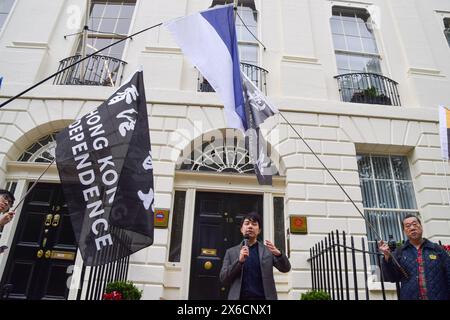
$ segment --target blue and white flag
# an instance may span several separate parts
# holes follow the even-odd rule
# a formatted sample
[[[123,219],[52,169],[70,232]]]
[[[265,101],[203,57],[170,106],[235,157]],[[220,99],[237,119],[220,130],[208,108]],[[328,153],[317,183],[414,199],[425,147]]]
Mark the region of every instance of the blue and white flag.
[[[218,94],[224,104],[227,126],[244,131],[248,129],[243,96],[236,32],[233,14],[233,5],[216,6],[216,7],[164,23],[185,55],[203,75]]]

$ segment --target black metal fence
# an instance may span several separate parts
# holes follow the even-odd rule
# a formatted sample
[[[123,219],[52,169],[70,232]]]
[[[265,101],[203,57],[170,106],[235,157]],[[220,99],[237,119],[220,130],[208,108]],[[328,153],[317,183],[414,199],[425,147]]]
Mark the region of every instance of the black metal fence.
[[[267,95],[266,79],[267,77],[268,71],[265,69],[252,64],[245,63],[241,62],[240,65],[242,70],[249,78],[263,93]],[[199,73],[198,82],[198,92],[214,92],[214,90],[205,78]]]
[[[400,97],[397,88],[398,83],[380,74],[368,73],[349,73],[347,74],[343,74],[333,77],[337,79],[338,83],[341,100],[345,102],[375,104],[401,106]]]
[[[77,300],[102,300],[103,294],[108,283],[116,281],[126,281],[128,272],[129,262],[129,255],[119,260],[101,266],[93,267],[89,267],[83,266],[81,273],[81,284],[79,290],[78,288]],[[86,278],[88,279],[86,284],[84,284]],[[83,291],[85,285],[88,287]]]
[[[79,85],[102,86],[115,86],[118,80],[120,80],[122,76],[123,68],[125,66],[126,62],[116,58],[99,55],[94,55],[83,62],[79,63],[59,74],[54,80],[54,84],[59,85]],[[60,61],[58,72],[59,71],[82,59],[80,55],[74,55],[76,56],[69,57]]]
[[[377,263],[377,282],[380,282],[382,299],[386,301],[386,295],[385,284],[383,276],[381,260],[383,256],[381,253],[366,250],[364,238],[361,238],[361,248],[355,248],[354,236],[350,236],[350,245],[347,242],[348,237],[345,232],[340,233],[337,231],[329,233],[327,237],[310,249],[310,256],[309,261],[311,268],[312,289],[324,291],[329,293],[332,300],[351,300],[351,294],[353,299],[358,300],[362,298],[369,301],[371,297],[369,290],[368,279],[371,269],[367,264],[367,256],[374,256]],[[358,283],[358,273],[361,268],[364,276],[364,284]],[[362,257],[362,265],[357,263],[357,256]],[[396,283],[397,297],[399,297],[399,285]],[[360,296],[360,291],[364,290],[364,294]]]
[[[94,258],[94,265],[99,261],[112,261],[112,262],[98,266],[92,267],[83,266],[81,273],[81,283],[79,289],[78,288],[77,300],[102,300],[104,292],[108,283],[116,281],[126,281],[128,273],[130,255],[128,250],[131,240],[128,236],[122,233],[119,233],[115,248],[106,253],[102,253]],[[113,261],[112,260],[116,257],[123,257]],[[82,289],[85,285],[87,286],[85,290]]]
[[[129,262],[129,255],[117,261],[100,266],[94,267],[89,267],[83,266],[81,271],[80,284],[76,299],[79,300],[101,300],[107,284],[110,282],[119,281],[126,281],[128,272]],[[0,289],[0,300],[7,300],[13,288],[13,284],[5,284]],[[83,290],[85,285],[87,286],[85,290]]]

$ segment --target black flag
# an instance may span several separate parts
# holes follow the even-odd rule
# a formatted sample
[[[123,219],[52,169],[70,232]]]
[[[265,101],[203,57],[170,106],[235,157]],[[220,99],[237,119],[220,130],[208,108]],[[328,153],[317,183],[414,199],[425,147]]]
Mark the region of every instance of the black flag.
[[[154,206],[153,171],[146,102],[142,71],[138,71],[109,98],[96,109],[70,125],[57,135],[56,161],[77,242],[85,265],[90,266],[101,265],[129,255],[148,246],[153,243],[153,222]]]
[[[262,123],[268,118],[274,115],[278,110],[268,102],[266,98],[262,93],[245,74],[241,72],[242,77],[243,91],[245,103],[245,109],[248,123],[247,124],[246,139],[251,160],[253,161],[257,178],[260,185],[272,185],[272,173],[271,160],[267,153],[267,146],[259,128]]]

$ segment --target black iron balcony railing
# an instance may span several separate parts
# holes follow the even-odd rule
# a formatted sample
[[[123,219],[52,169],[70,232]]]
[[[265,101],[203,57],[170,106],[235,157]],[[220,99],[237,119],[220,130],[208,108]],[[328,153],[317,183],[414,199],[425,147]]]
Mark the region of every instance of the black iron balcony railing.
[[[258,88],[265,94],[267,94],[266,83],[266,77],[269,72],[265,69],[251,64],[240,62],[241,69]],[[214,90],[205,78],[199,73],[198,84],[198,92],[214,92]]]
[[[115,86],[116,82],[121,79],[124,65],[127,63],[117,58],[99,55],[94,55],[83,62],[79,63],[59,74],[54,80],[54,84],[59,85],[79,85],[102,86]],[[76,54],[75,56],[69,57],[60,61],[59,70],[63,69],[80,60],[81,56]]]
[[[334,77],[338,82],[341,100],[345,102],[389,105],[400,106],[400,97],[397,88],[398,83],[382,75],[371,73],[350,73],[346,74],[342,74]]]

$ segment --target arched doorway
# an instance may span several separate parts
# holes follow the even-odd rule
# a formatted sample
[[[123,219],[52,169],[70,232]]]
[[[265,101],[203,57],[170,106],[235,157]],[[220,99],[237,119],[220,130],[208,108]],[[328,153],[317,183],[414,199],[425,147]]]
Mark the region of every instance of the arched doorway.
[[[248,213],[254,211],[262,215],[263,209],[263,195],[253,194],[219,193],[205,192],[198,191],[196,195],[196,203],[194,223],[194,232],[191,257],[191,265],[189,299],[227,299],[228,288],[219,283],[219,275],[225,253],[227,249],[236,245],[242,241],[242,236],[239,231],[241,222],[244,216]]]
[[[37,183],[19,208],[16,217],[15,227],[9,236],[10,242],[6,264],[2,274],[1,284],[3,288],[8,288],[8,299],[52,299],[67,299],[69,292],[68,280],[72,273],[77,251],[77,246],[66,204],[56,171],[56,167],[52,166],[41,182]],[[42,173],[50,162],[54,159],[56,145],[55,132],[40,139],[27,148],[20,156],[17,161],[10,162],[8,166],[10,177],[18,177],[24,175],[18,172],[26,172],[27,177],[19,180],[8,179],[7,187],[13,191],[18,189],[16,195],[25,195],[35,180],[35,173]]]
[[[184,157],[179,158],[176,169],[175,184],[175,190],[184,192],[186,207],[184,211],[184,222],[183,235],[178,237],[183,242],[178,244],[171,242],[171,247],[181,248],[181,254],[182,274],[185,279],[181,297],[191,299],[226,299],[228,289],[220,283],[219,276],[223,258],[227,249],[238,244],[243,240],[239,230],[242,219],[248,212],[257,211],[263,219],[263,231],[261,238],[270,239],[274,238],[273,221],[274,208],[273,204],[274,198],[284,194],[284,178],[279,176],[276,164],[272,164],[274,179],[274,186],[259,186],[242,134],[238,131],[230,129],[210,131],[194,140],[184,151]]]

